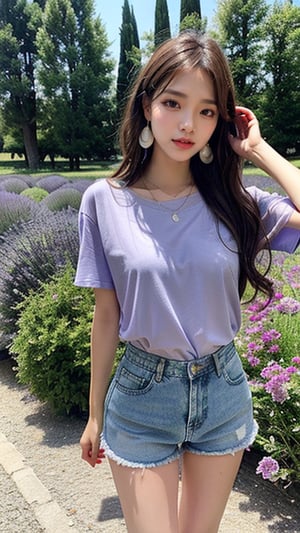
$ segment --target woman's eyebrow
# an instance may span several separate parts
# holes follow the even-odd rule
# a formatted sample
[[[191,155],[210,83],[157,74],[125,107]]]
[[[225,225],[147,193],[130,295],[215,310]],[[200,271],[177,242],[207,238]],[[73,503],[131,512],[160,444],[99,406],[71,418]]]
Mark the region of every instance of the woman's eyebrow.
[[[187,98],[187,96],[186,94],[171,88],[166,88],[164,92],[174,96],[182,97],[183,98]],[[216,101],[214,99],[204,98],[206,99],[202,99],[201,102],[209,104],[213,104],[216,105]]]

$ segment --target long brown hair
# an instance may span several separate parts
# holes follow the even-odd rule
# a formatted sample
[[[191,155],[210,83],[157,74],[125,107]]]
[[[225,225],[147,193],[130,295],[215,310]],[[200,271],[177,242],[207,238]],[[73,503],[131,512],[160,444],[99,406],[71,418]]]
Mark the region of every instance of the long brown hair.
[[[185,70],[199,68],[207,72],[213,81],[219,115],[217,126],[210,140],[210,145],[214,155],[213,163],[206,165],[196,155],[191,159],[190,166],[194,181],[206,203],[214,214],[217,221],[221,221],[228,227],[236,241],[238,248],[240,270],[239,281],[239,294],[243,296],[248,280],[254,289],[254,298],[259,290],[272,297],[272,283],[266,276],[270,266],[271,259],[270,250],[268,265],[264,274],[257,270],[256,258],[263,236],[265,241],[265,246],[269,249],[268,244],[265,238],[258,206],[242,184],[242,163],[240,157],[232,150],[228,138],[229,134],[235,132],[234,121],[236,116],[234,87],[228,63],[221,49],[215,40],[192,30],[188,30],[165,42],[156,49],[149,61],[139,73],[126,107],[123,121],[120,131],[120,145],[123,158],[120,166],[113,176],[123,181],[127,185],[133,185],[141,176],[151,159],[152,147],[146,151],[139,146],[138,138],[141,131],[146,124],[142,101],[144,94],[151,100],[161,94],[176,75]]]

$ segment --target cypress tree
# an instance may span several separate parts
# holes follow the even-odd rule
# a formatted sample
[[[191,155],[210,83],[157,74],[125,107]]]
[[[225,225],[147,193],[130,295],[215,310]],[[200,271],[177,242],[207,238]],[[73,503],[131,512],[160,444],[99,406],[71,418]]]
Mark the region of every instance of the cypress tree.
[[[171,37],[170,25],[168,8],[167,4],[167,0],[156,0],[155,11],[155,17],[154,40],[155,48],[160,44],[166,40]]]
[[[201,11],[200,0],[181,0],[180,17],[180,22],[182,22],[185,17],[193,14],[196,13],[199,17],[201,20]]]
[[[120,30],[120,56],[118,69],[117,88],[117,101],[119,106],[119,110],[122,111],[123,104],[137,71],[136,50],[139,49],[139,41],[136,20],[134,15],[133,8],[130,11],[128,0],[124,0],[124,4],[122,10],[122,22]]]

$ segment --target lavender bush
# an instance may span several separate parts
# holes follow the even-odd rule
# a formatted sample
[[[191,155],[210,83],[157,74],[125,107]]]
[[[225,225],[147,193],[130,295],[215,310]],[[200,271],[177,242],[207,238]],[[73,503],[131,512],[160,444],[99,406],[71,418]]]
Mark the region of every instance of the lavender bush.
[[[48,193],[50,193],[56,190],[62,186],[62,185],[70,183],[69,182],[69,180],[60,175],[49,175],[38,179],[35,185],[38,187],[45,189]]]
[[[265,455],[258,464],[257,473],[274,482],[280,480],[286,488],[291,482],[300,483],[300,261],[300,254],[290,256],[283,254],[275,254],[272,274],[276,291],[274,297],[268,306],[262,309],[263,301],[259,298],[246,307],[243,312],[243,324],[236,341],[237,348],[241,356],[252,389],[255,414],[259,424],[259,433],[255,444]]]
[[[75,266],[77,261],[79,242],[78,243],[77,212],[72,209],[53,214],[49,211],[47,217],[25,223],[5,234],[0,245],[0,302],[1,328],[3,332],[12,336],[15,334],[18,315],[17,306],[31,290],[37,290],[42,282],[47,281],[63,267],[68,261]]]
[[[79,179],[81,180],[70,181],[69,183],[62,185],[61,189],[72,187],[70,188],[75,189],[81,193],[83,193],[90,185],[94,183],[94,180],[86,179]]]
[[[22,192],[24,190],[28,188],[28,185],[25,180],[15,177],[9,177],[0,182],[0,189],[10,192],[18,194]]]
[[[52,211],[56,212],[71,207],[78,210],[80,206],[82,195],[82,193],[77,190],[69,185],[68,188],[60,188],[52,192],[42,200],[42,204]]]
[[[43,207],[39,206],[31,199],[21,195],[0,190],[0,236],[18,224],[39,218],[46,218],[49,213],[48,209],[44,205]]]

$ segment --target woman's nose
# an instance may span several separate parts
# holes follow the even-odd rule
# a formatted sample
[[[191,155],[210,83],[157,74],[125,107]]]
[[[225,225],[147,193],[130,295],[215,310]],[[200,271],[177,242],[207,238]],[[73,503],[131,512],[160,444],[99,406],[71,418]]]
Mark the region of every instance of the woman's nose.
[[[187,116],[187,115],[183,117],[180,123],[180,129],[181,131],[192,132],[194,128],[193,124],[193,120],[192,116]]]

